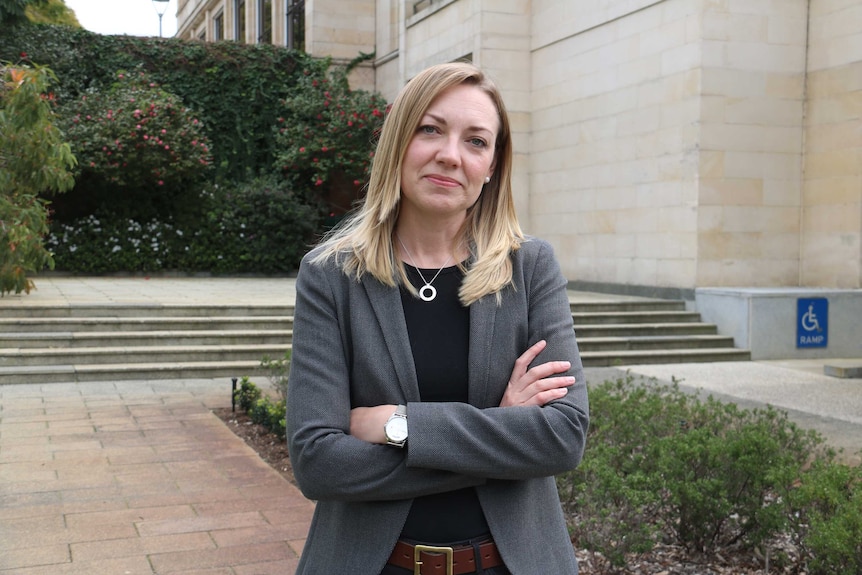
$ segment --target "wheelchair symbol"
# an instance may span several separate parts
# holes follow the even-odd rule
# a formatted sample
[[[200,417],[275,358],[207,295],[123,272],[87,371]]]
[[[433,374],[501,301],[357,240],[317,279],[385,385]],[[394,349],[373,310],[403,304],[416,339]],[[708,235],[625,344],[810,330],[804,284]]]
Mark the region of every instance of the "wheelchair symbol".
[[[810,332],[815,331],[819,332],[822,331],[817,316],[813,311],[814,305],[810,304],[806,313],[802,315],[801,322],[801,327],[805,330]]]

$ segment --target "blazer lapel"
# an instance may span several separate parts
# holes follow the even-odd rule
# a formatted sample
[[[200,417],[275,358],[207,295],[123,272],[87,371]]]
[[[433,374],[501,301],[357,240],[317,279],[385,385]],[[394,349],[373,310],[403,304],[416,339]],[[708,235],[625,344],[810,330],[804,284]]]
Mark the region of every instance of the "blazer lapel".
[[[407,401],[420,401],[418,382],[401,301],[399,289],[387,286],[377,281],[362,281],[375,316],[380,326],[392,362],[398,378],[398,382]]]
[[[495,322],[498,308],[495,296],[491,295],[482,298],[471,305],[470,314],[470,333],[468,399],[469,403],[480,408],[490,407],[488,398],[489,378],[491,371],[492,352]]]

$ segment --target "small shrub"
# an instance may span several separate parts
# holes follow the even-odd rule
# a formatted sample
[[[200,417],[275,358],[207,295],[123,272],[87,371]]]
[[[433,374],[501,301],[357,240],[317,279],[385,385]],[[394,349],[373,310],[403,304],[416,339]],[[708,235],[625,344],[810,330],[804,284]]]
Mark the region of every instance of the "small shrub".
[[[660,541],[672,542],[695,552],[711,553],[728,546],[751,549],[788,530],[789,526],[785,495],[803,474],[807,464],[820,456],[823,440],[816,433],[803,431],[788,420],[786,415],[771,408],[747,410],[709,398],[705,401],[681,391],[676,383],[663,387],[652,381],[636,383],[631,376],[591,388],[591,422],[585,455],[580,467],[557,478],[563,506],[569,517],[573,538],[579,546],[602,553],[613,566],[622,567],[627,553],[646,551]],[[845,526],[841,529],[856,534]]]
[[[693,551],[706,552],[736,544],[749,548],[759,545],[766,539],[782,531],[786,525],[783,505],[770,495],[784,489],[802,470],[815,448],[821,441],[815,434],[802,431],[783,414],[770,407],[765,409],[741,410],[734,404],[722,403],[710,398],[705,403],[693,398],[688,409],[686,425],[677,433],[659,439],[659,463],[667,495],[661,507],[665,525],[673,531],[678,542]]]
[[[235,391],[235,400],[239,407],[248,414],[252,422],[262,426],[282,439],[286,438],[286,401],[282,399],[274,401],[263,393],[247,376],[242,378],[240,387]]]
[[[287,397],[288,381],[290,367],[291,351],[289,348],[285,353],[283,357],[276,359],[272,359],[265,355],[261,362],[261,368],[267,372],[267,377],[273,387],[278,393],[282,400],[286,401]]]
[[[797,544],[802,548],[809,567],[809,575],[862,575],[862,468],[844,465],[825,458],[814,463],[785,494],[788,507],[788,515]]]
[[[246,376],[241,379],[240,386],[235,393],[235,401],[243,411],[249,412],[261,396],[262,394],[261,390]]]

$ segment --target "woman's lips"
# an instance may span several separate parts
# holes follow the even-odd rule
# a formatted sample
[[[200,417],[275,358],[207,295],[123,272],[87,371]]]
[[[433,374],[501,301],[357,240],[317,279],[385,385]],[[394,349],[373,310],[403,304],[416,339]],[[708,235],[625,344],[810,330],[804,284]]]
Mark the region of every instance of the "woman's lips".
[[[436,174],[426,175],[426,179],[438,186],[447,187],[456,187],[460,186],[460,182],[454,179],[439,175]]]

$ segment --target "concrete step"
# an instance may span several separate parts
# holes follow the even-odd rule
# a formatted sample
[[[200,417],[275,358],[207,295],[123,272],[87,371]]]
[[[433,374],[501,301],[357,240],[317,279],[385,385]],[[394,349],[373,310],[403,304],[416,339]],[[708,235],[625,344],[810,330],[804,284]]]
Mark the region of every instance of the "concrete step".
[[[584,352],[580,354],[584,367],[615,367],[627,365],[648,364],[699,363],[729,361],[750,361],[750,351],[733,348],[708,348],[706,349],[649,350],[625,351],[627,350],[600,352]]]
[[[623,311],[613,312],[609,311],[597,312],[572,312],[573,320],[576,325],[581,324],[634,324],[647,323],[651,324],[662,323],[696,323],[701,321],[700,313],[682,310],[659,310],[657,311]]]
[[[291,329],[293,320],[292,316],[233,316],[161,317],[109,317],[104,315],[91,317],[70,317],[0,318],[0,333],[10,334],[19,333],[56,331],[65,332],[98,332],[115,331],[119,332],[212,330],[219,331],[242,329],[248,330]]]
[[[26,367],[60,365],[130,364],[141,363],[173,364],[186,362],[199,363],[213,362],[258,361],[265,355],[275,358],[283,356],[290,346],[286,344],[268,345],[227,345],[119,347],[92,348],[0,349],[0,367],[22,366]]]
[[[579,349],[583,352],[591,352],[631,350],[668,350],[691,349],[703,349],[733,347],[733,337],[714,335],[680,335],[678,336],[647,336],[578,338]]]
[[[74,348],[124,346],[130,347],[180,345],[259,345],[292,343],[292,330],[250,330],[238,329],[234,330],[145,331],[71,332],[30,332],[10,334],[0,334],[0,349],[7,348],[29,349],[36,348]]]
[[[636,300],[615,299],[611,300],[598,300],[592,301],[570,300],[570,307],[573,313],[629,312],[654,311],[684,311],[686,308],[685,302],[680,300],[642,299]]]
[[[3,318],[73,318],[110,317],[209,317],[232,316],[292,316],[294,308],[292,304],[279,305],[205,304],[196,305],[180,304],[149,304],[108,302],[96,304],[53,305],[16,307],[3,307]]]
[[[114,304],[35,307],[5,310],[0,322],[0,383],[38,383],[175,378],[227,378],[261,374],[260,362],[264,357],[281,358],[292,342],[293,306],[160,305]],[[732,339],[718,336],[715,325],[703,323],[696,312],[687,311],[683,301],[620,299],[571,303],[572,314],[585,366],[612,366],[643,363],[703,362],[750,359],[749,351],[734,349]]]
[[[575,331],[579,340],[583,338],[618,337],[630,336],[634,337],[688,335],[709,335],[718,333],[715,325],[700,322],[692,323],[671,323],[650,324],[575,324]]]
[[[24,384],[75,383],[81,382],[174,379],[191,379],[240,378],[244,376],[263,378],[267,374],[261,369],[259,361],[237,361],[161,363],[78,365],[66,365],[19,367],[14,368],[0,367],[0,385]],[[229,398],[230,389],[225,388]]]

